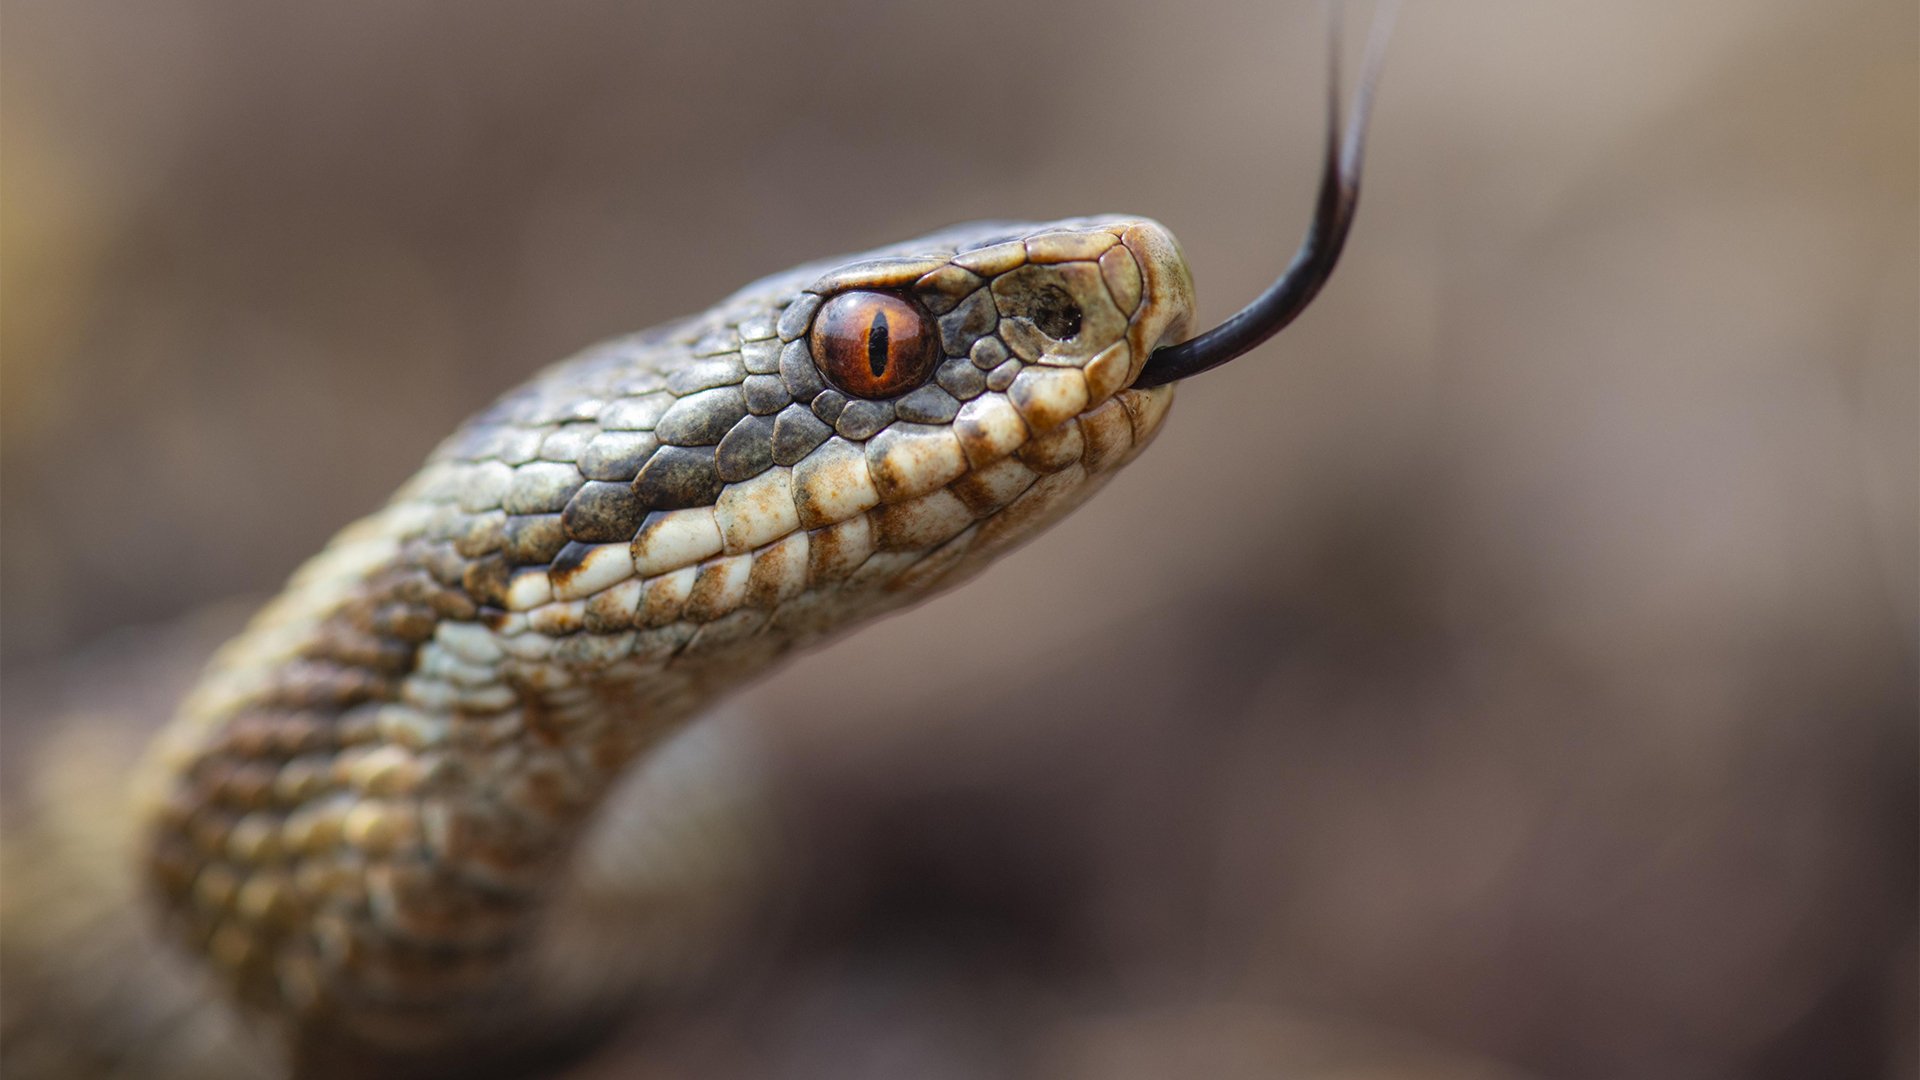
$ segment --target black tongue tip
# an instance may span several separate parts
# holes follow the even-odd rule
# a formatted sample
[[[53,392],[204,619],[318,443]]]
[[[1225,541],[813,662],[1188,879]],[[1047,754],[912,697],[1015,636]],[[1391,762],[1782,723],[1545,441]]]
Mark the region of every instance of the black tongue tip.
[[[1339,76],[1340,29],[1338,17],[1330,19],[1328,121],[1321,180],[1314,216],[1304,240],[1281,276],[1249,305],[1217,327],[1180,344],[1159,348],[1150,356],[1132,386],[1151,389],[1219,366],[1252,350],[1292,322],[1315,298],[1336,267],[1356,211],[1365,139],[1373,98],[1397,5],[1388,2],[1378,9],[1355,96],[1351,120],[1342,133]]]

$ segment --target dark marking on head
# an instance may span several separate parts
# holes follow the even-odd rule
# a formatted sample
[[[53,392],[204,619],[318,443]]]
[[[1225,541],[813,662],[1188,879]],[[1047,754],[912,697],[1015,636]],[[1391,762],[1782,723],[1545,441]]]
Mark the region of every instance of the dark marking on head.
[[[569,539],[560,513],[512,516],[507,519],[502,552],[511,563],[518,566],[547,564]]]
[[[776,424],[773,418],[750,415],[737,423],[720,442],[716,450],[716,465],[718,474],[723,481],[731,483],[751,479],[773,465],[773,436]]]
[[[655,452],[633,481],[632,489],[639,502],[649,509],[667,510],[712,505],[724,486],[717,469],[714,447],[697,448],[665,446]]]
[[[593,545],[574,541],[564,546],[555,556],[548,569],[549,577],[556,586],[565,584],[579,572],[587,557],[594,549]]]
[[[503,555],[493,554],[470,562],[463,575],[462,586],[469,596],[478,604],[504,608],[512,566]]]
[[[619,542],[631,539],[647,509],[634,492],[631,484],[608,481],[588,481],[573,496],[562,513],[561,521],[567,535],[572,541],[591,542]]]
[[[716,444],[748,411],[743,391],[737,386],[727,386],[692,393],[676,401],[659,420],[654,433],[661,443],[681,446],[710,446]]]
[[[782,411],[774,420],[771,451],[774,464],[789,466],[796,464],[832,435],[832,429],[812,412],[795,404]]]

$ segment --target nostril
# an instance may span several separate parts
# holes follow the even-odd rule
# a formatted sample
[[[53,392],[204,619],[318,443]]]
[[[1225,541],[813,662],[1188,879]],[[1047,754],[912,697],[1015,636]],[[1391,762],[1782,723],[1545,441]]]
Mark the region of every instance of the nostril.
[[[1082,311],[1076,302],[1062,289],[1056,286],[1048,286],[1038,291],[1030,318],[1040,331],[1056,341],[1063,341],[1076,336],[1082,324]]]

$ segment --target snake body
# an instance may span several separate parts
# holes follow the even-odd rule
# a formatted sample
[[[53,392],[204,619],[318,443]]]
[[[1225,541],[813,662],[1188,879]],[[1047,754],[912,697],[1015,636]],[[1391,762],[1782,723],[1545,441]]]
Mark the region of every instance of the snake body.
[[[1191,333],[1192,281],[1172,235],[1149,219],[1104,216],[1041,224],[972,225],[762,279],[693,317],[597,346],[538,375],[459,428],[383,509],[343,530],[214,660],[139,772],[134,848],[154,922],[190,961],[170,992],[229,1001],[262,1052],[260,1075],[429,1075],[508,1061],[507,1048],[539,1041],[618,992],[620,933],[604,933],[603,970],[583,977],[580,942],[562,956],[563,923],[598,887],[575,871],[582,835],[617,783],[720,695],[797,650],[963,580],[1085,499],[1155,436],[1173,387],[1132,388],[1150,353]],[[844,374],[822,353],[821,314],[849,295],[922,312],[920,338],[882,319],[860,339],[874,376]],[[924,345],[928,367],[914,383],[867,395],[899,352]]]

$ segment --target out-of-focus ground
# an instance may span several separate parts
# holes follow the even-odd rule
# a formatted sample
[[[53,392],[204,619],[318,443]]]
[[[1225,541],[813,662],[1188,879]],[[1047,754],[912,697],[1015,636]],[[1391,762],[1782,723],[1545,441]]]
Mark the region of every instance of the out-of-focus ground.
[[[1315,309],[1263,353],[1186,387],[1160,444],[1082,513],[972,585],[801,663],[754,690],[799,867],[780,944],[748,981],[639,1026],[592,1077],[1877,1077],[1915,1074],[1917,241],[1920,18],[1910,2],[1460,3],[1410,5],[1393,49],[1351,253]],[[343,522],[377,504],[465,413],[576,346],[697,308],[763,272],[973,217],[1147,212],[1182,236],[1211,322],[1258,290],[1290,251],[1311,201],[1323,72],[1316,7],[1262,3],[676,4],[8,0],[0,17],[0,485],[7,757],[62,715],[161,712],[201,651],[142,631],[230,597],[268,591]]]

